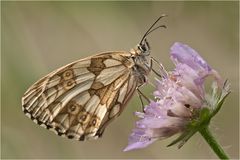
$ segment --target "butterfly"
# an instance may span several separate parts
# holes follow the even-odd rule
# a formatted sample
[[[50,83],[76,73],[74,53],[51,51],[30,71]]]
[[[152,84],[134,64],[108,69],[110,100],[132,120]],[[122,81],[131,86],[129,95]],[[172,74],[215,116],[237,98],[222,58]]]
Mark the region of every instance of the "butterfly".
[[[126,105],[136,90],[141,95],[143,95],[139,89],[144,84],[147,82],[147,77],[151,70],[158,74],[152,67],[152,62],[157,61],[150,56],[150,47],[146,38],[150,33],[161,27],[167,28],[163,25],[155,26],[160,19],[166,15],[162,15],[155,21],[143,36],[139,44],[128,52],[126,51],[118,51],[101,53],[73,62],[50,73],[33,84],[24,94],[22,98],[22,109],[24,113],[36,123],[52,131],[61,136],[82,141],[90,139],[96,139],[101,137],[107,125],[122,113]]]

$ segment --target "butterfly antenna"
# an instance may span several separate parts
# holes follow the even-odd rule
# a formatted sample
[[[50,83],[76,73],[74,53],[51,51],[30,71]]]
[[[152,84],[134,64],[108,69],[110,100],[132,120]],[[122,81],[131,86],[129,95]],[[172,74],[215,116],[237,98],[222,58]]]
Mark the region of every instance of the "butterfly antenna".
[[[161,25],[157,27],[153,28],[161,18],[168,16],[164,14],[160,16],[150,27],[146,32],[142,38],[139,44],[142,44],[143,41],[146,37],[148,35],[152,32],[159,28],[166,28],[166,26],[165,25]]]

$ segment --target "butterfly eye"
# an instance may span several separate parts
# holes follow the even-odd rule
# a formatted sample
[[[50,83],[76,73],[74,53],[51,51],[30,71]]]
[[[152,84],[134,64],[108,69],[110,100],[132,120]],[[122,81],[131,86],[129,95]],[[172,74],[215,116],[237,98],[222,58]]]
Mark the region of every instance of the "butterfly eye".
[[[146,52],[147,50],[144,44],[143,46],[141,46],[143,52]]]
[[[138,47],[138,49],[141,53],[145,53],[147,50],[144,44],[140,44]]]

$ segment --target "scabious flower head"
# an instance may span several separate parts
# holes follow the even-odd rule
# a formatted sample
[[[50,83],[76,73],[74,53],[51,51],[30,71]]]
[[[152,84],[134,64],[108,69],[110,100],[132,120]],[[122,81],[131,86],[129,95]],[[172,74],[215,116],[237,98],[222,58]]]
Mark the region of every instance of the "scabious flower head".
[[[211,103],[205,90],[204,85],[206,78],[210,76],[214,78],[213,84],[218,84],[212,89],[223,89],[224,84],[223,81],[217,72],[209,66],[197,52],[188,46],[177,42],[171,48],[170,55],[171,53],[171,59],[176,67],[173,71],[164,73],[162,80],[157,80],[156,91],[153,93],[156,99],[146,106],[143,113],[137,111],[136,114],[140,119],[136,122],[136,126],[129,138],[129,145],[123,150],[126,151],[145,147],[157,140],[167,138],[177,133],[184,133],[189,132],[189,124],[195,120],[199,120],[200,112],[203,108],[215,109],[211,107],[217,104],[217,100],[212,100]],[[213,98],[220,100],[222,98],[218,98],[214,92]],[[184,135],[180,138],[184,141]],[[163,68],[161,72],[164,72]]]

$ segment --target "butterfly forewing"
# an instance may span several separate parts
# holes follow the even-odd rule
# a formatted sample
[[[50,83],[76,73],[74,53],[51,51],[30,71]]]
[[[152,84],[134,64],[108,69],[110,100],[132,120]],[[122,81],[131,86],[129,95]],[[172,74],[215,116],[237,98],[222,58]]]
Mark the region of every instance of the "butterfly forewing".
[[[61,135],[80,140],[95,138],[101,136],[107,124],[121,113],[127,102],[133,94],[137,86],[137,80],[132,72],[132,68],[134,65],[134,61],[130,58],[131,54],[128,52],[107,52],[80,60],[67,65],[51,73],[38,81],[29,88],[22,98],[23,109],[26,115],[38,124],[54,131],[59,135]]]

